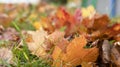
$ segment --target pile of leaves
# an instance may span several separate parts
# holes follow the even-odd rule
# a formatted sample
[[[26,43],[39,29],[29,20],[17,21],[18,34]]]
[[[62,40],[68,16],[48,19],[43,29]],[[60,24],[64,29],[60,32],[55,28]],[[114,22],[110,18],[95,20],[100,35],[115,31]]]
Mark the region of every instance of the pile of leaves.
[[[86,8],[77,9],[72,13],[68,11],[67,12],[67,8],[63,7],[56,8],[52,7],[50,13],[49,10],[50,9],[43,11],[44,9],[41,10],[39,7],[43,7],[43,5],[44,5],[48,8],[49,7],[46,4],[41,5],[39,5],[33,13],[31,12],[24,13],[25,15],[26,16],[21,16],[17,18],[18,13],[17,15],[11,17],[11,13],[7,16],[0,15],[1,16],[0,19],[0,24],[4,26],[5,30],[1,25],[0,28],[0,40],[3,40],[13,42],[8,44],[13,45],[13,47],[11,48],[3,46],[5,44],[2,44],[2,48],[0,50],[0,54],[0,58],[3,58],[2,60],[6,60],[6,58],[7,58],[7,62],[12,65],[15,66],[15,64],[13,60],[12,61],[13,55],[11,54],[17,54],[16,50],[17,50],[19,55],[15,55],[15,57],[23,60],[19,60],[19,62],[22,62],[30,64],[30,63],[34,62],[33,58],[40,58],[45,60],[49,60],[48,63],[51,62],[50,65],[52,67],[119,67],[120,65],[120,48],[120,24],[119,22],[115,22],[111,24],[111,22],[110,18],[106,15],[102,15],[96,12],[93,6],[90,6]],[[3,20],[5,21],[7,17],[11,20],[6,22],[6,23],[10,23],[13,25],[10,25],[16,29],[7,28],[8,26],[3,25]],[[3,57],[3,53],[1,53],[2,52],[6,50],[10,55],[8,60],[8,56],[4,59]],[[41,14],[44,12],[48,15],[44,16],[39,16],[39,15],[35,13],[37,12]],[[27,24],[26,26],[30,25],[31,27],[28,29],[22,27],[22,23],[23,25]],[[6,18],[2,20],[1,18]],[[21,64],[22,66],[22,63],[18,63]],[[33,18],[35,19],[30,19]],[[11,24],[6,24],[9,25]],[[24,57],[19,57],[22,56]],[[45,62],[44,65],[46,64]],[[40,66],[42,65],[37,65]]]
[[[38,25],[36,28],[38,29],[36,32],[32,31],[28,31],[28,35],[29,35],[27,39],[28,47],[32,53],[33,54],[38,55],[36,56],[46,58],[51,58],[53,62],[52,66],[59,67],[61,66],[66,67],[73,67],[82,65],[80,66],[84,67],[93,67],[91,66],[98,67],[96,66],[104,67],[108,67],[112,66],[113,67],[115,66],[119,67],[119,48],[118,50],[120,43],[120,24],[118,23],[110,24],[110,18],[106,15],[102,15],[98,14],[92,6],[90,6],[87,8],[77,9],[74,14],[69,13],[64,7],[59,7],[55,13],[55,14],[49,16],[41,20],[43,23],[42,32],[40,27],[40,30]],[[43,25],[46,24],[46,27]]]

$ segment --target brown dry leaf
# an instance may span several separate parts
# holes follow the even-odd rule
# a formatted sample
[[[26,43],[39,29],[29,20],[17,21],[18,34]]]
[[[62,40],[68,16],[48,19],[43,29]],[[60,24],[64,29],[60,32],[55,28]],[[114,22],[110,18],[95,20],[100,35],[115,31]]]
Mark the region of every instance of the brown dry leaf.
[[[3,14],[0,13],[0,25],[4,25],[2,26],[6,27],[10,26],[10,22],[12,21],[11,17],[7,16],[9,15]]]
[[[94,20],[92,17],[91,19],[87,17],[88,18],[84,18],[81,23],[85,26],[85,27],[90,28],[93,26]]]
[[[76,31],[75,28],[76,28],[75,25],[76,25],[78,21],[77,18],[76,20],[74,16],[67,11],[64,7],[59,7],[61,8],[58,8],[56,13],[54,13],[56,14],[51,17],[51,22],[53,22],[55,28],[57,29],[61,29],[62,27],[66,27],[65,30],[66,34],[64,35],[68,36],[75,32]]]
[[[42,30],[38,31],[34,32],[36,31],[28,31],[27,33],[29,34],[26,40],[28,45],[29,50],[33,53],[32,54],[39,56],[37,57],[42,56],[40,57],[45,57],[47,53],[46,52],[44,47],[45,45],[44,46],[45,37],[47,36],[47,32],[43,31],[45,30]]]
[[[120,23],[117,23],[107,29],[106,31],[105,29],[105,33],[109,38],[112,37],[113,37],[120,34]],[[114,33],[113,34],[113,32],[114,32]]]
[[[57,30],[51,34],[49,36],[46,31],[42,30],[39,31],[28,31],[27,34],[28,32],[27,36],[26,41],[28,45],[29,50],[33,53],[31,54],[34,54],[38,56],[39,58],[39,56],[43,57],[47,57],[49,51],[50,52],[52,50],[55,45],[57,45],[63,49],[61,50],[65,50],[66,46],[64,46],[68,44],[68,41],[64,38],[64,34],[66,33],[58,31]]]
[[[59,42],[60,44],[62,40],[64,44],[66,41],[64,38],[65,33],[63,32],[61,32],[57,30],[53,32],[52,34],[48,35],[45,41],[46,46],[47,44],[46,49],[47,51],[51,50],[53,46],[58,45],[59,45]]]
[[[44,30],[49,31],[47,32],[51,33],[55,30],[54,29],[49,19],[47,18],[49,17],[40,17],[41,19],[40,24],[41,22],[41,26],[42,26]]]
[[[103,30],[107,28],[109,21],[109,17],[106,15],[97,15],[97,13],[94,17],[90,18],[84,18],[82,22],[81,22],[84,26],[93,30],[94,31],[99,30]]]
[[[2,34],[4,30],[4,28],[1,24],[0,26],[0,34]]]
[[[111,59],[113,63],[115,63],[116,66],[117,64],[117,67],[120,67],[120,46],[116,46],[116,45],[112,47],[111,52]]]
[[[20,37],[19,38],[19,34],[14,28],[10,28],[10,27],[6,29],[4,29],[1,25],[0,32],[1,30],[0,35],[0,40],[4,40],[13,41],[18,41]]]
[[[111,47],[108,40],[104,40],[103,43],[102,48],[103,54],[102,55],[102,59],[104,63],[109,63],[110,61],[110,55]]]
[[[57,30],[56,31],[49,35],[48,38],[50,40],[53,42],[57,42],[57,41],[62,39],[63,38],[64,38],[65,33],[63,32],[61,32]]]
[[[87,34],[86,36],[89,41],[95,41],[97,38],[98,40],[101,34],[101,32],[100,31],[96,31],[94,32],[90,33],[92,34]]]
[[[115,39],[113,40],[120,41],[120,34],[119,34],[113,38]]]
[[[13,55],[11,50],[7,48],[0,48],[0,60],[6,61],[8,63],[12,63],[12,61]]]
[[[110,21],[108,16],[107,15],[104,15],[97,17],[94,19],[94,23],[92,27],[92,29],[97,30],[102,30],[106,29],[109,23],[109,21]]]
[[[53,52],[52,56],[54,61],[53,64],[53,66],[58,67],[60,67],[62,65],[64,67],[74,67],[81,64],[83,61],[86,62],[92,62],[96,61],[98,54],[98,48],[94,47],[93,48],[85,49],[84,47],[87,43],[87,42],[84,36],[79,36],[81,37],[78,37],[71,41],[69,45],[66,47],[66,53],[62,52],[61,48],[58,46],[56,46],[54,51]]]

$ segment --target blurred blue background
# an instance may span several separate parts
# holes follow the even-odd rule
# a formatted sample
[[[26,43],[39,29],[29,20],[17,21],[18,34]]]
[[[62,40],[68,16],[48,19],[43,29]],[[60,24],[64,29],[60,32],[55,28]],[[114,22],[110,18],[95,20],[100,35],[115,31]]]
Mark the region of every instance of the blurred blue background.
[[[120,16],[120,0],[82,0],[82,7],[86,7],[87,6],[92,5],[96,8],[97,12],[101,13],[102,14],[107,14],[111,17],[113,17]]]

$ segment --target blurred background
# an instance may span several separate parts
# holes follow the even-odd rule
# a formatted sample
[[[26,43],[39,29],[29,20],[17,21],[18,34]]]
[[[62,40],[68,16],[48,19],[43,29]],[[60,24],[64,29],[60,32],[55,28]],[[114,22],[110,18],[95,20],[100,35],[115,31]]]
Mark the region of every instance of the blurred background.
[[[90,5],[92,5],[96,8],[97,12],[98,12],[102,14],[107,14],[111,17],[120,16],[120,3],[119,5],[120,1],[120,0],[0,0],[0,3],[4,3],[11,4],[9,3],[18,4],[22,3],[31,4],[40,4],[40,2],[44,2],[43,1],[48,3],[63,4],[68,5],[66,6],[70,8],[73,7],[86,7]]]

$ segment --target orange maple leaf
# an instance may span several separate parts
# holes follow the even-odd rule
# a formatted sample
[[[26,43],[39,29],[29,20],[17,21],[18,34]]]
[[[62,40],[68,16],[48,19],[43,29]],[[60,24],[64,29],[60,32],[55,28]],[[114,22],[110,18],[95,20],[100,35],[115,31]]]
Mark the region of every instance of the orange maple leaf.
[[[98,48],[94,47],[93,48],[85,49],[84,47],[87,43],[86,38],[83,36],[79,36],[81,37],[77,37],[71,41],[69,45],[68,45],[66,49],[66,53],[62,52],[61,48],[58,47],[60,46],[56,46],[54,50],[52,55],[54,62],[53,61],[53,66],[58,67],[60,67],[62,65],[64,67],[74,67],[81,64],[83,61],[86,62],[92,62],[96,61],[98,54]]]

